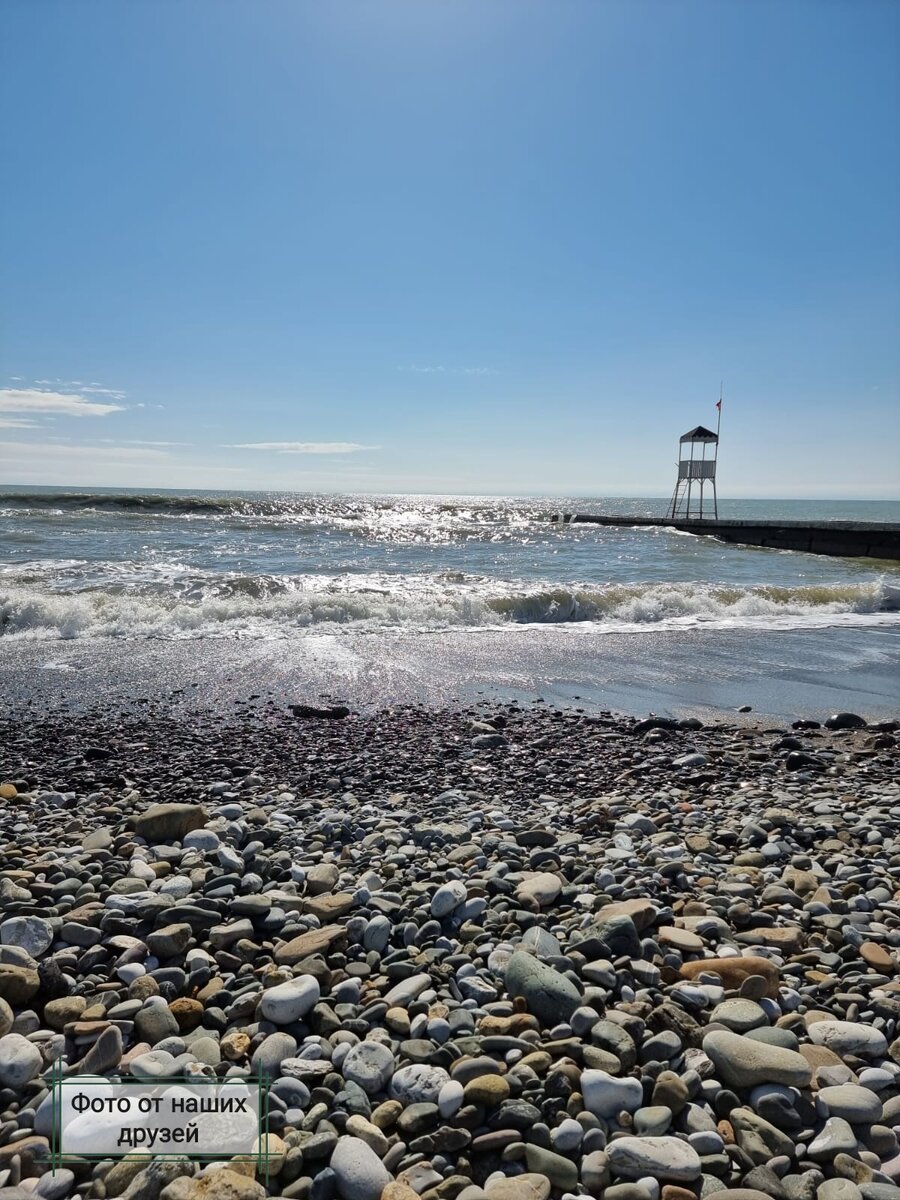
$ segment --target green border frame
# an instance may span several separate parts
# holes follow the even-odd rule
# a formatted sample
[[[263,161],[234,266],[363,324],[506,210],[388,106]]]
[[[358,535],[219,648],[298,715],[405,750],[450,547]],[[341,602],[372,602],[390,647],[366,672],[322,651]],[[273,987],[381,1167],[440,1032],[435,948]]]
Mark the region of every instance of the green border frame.
[[[63,1075],[61,1059],[54,1062],[49,1082],[53,1102],[51,1106],[52,1120],[50,1144],[50,1163],[52,1174],[66,1162],[98,1162],[117,1157],[115,1154],[64,1154],[62,1150],[62,1133],[61,1122],[62,1092],[57,1090],[67,1086],[84,1086],[87,1081],[104,1081],[129,1087],[168,1085],[222,1087],[229,1083],[237,1084],[256,1085],[258,1102],[258,1138],[264,1148],[255,1152],[236,1151],[229,1155],[227,1151],[214,1154],[181,1152],[161,1153],[146,1152],[146,1161],[184,1159],[200,1162],[218,1161],[226,1157],[237,1157],[256,1162],[257,1169],[263,1165],[267,1190],[270,1182],[270,1161],[276,1157],[268,1150],[269,1080],[266,1076],[248,1076],[187,1079],[183,1076],[161,1076],[150,1079],[139,1079],[134,1077],[91,1075]],[[136,1150],[122,1151],[120,1158],[124,1159]]]

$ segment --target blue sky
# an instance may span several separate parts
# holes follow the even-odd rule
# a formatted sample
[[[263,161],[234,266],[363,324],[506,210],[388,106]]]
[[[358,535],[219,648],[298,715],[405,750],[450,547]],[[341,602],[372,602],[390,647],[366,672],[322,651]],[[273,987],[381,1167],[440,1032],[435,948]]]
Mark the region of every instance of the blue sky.
[[[5,178],[0,197],[0,482],[116,486],[666,494],[672,487],[678,435],[698,422],[712,423],[720,378],[726,380],[720,493],[733,496],[900,496],[900,71],[900,4],[888,0],[315,0],[5,0],[0,11],[0,146]]]

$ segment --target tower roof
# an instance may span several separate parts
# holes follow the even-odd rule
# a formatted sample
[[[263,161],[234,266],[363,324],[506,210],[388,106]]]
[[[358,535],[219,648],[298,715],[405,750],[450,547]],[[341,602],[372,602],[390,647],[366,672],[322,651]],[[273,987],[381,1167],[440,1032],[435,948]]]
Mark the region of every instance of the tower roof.
[[[681,443],[688,442],[696,442],[717,443],[718,439],[718,435],[714,432],[700,425],[699,425],[679,438]]]

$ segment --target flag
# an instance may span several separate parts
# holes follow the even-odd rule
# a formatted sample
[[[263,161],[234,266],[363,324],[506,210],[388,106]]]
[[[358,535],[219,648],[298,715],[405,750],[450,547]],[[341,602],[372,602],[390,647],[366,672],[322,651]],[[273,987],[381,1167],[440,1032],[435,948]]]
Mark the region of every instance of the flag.
[[[722,404],[722,400],[720,399],[716,404],[715,406],[718,411],[721,411]]]

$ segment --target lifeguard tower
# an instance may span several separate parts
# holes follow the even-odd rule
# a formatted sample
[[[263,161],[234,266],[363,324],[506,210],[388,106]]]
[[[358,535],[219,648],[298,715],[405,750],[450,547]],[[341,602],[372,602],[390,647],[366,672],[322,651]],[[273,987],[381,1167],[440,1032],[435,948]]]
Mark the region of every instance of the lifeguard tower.
[[[719,434],[700,425],[680,437],[680,451],[677,480],[671,503],[666,514],[668,519],[691,520],[717,519],[716,469]],[[712,505],[707,501],[704,509],[705,488],[709,483],[712,489]]]

